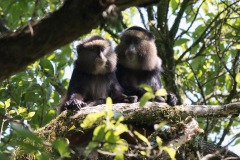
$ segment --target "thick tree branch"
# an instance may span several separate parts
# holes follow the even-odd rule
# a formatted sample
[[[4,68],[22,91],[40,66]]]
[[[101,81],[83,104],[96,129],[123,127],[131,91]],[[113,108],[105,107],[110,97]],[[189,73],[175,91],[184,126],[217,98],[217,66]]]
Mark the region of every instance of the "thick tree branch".
[[[32,63],[45,55],[62,46],[73,41],[78,37],[88,33],[93,29],[97,27],[103,19],[102,14],[109,6],[113,5],[114,1],[107,1],[103,5],[103,1],[90,0],[86,1],[82,0],[66,0],[63,5],[60,9],[51,14],[50,14],[38,22],[29,25],[13,33],[8,34],[0,38],[0,81],[7,78],[12,75],[24,69],[28,65]],[[158,2],[160,0],[134,0],[136,1],[128,0],[116,0],[116,6],[119,10],[123,10],[129,7],[139,5],[144,5]]]
[[[127,104],[123,103],[115,104],[112,107],[114,112],[123,115],[126,123],[132,124],[136,124],[146,126],[153,125],[160,122],[165,121],[173,122],[180,121],[185,119],[189,116],[196,117],[210,117],[214,116],[219,117],[225,117],[231,115],[240,113],[240,102],[223,105],[189,105],[169,106],[165,103],[147,102],[144,107],[139,107],[139,103]],[[53,126],[58,128],[62,125],[71,127],[74,121],[80,121],[84,119],[88,114],[103,111],[106,109],[104,104],[92,107],[84,107],[76,114],[71,118],[71,123],[65,118],[63,118],[63,123],[59,122],[62,121],[59,117],[65,117],[61,115],[66,115],[66,112],[64,112],[57,118],[58,123]],[[47,125],[45,127],[51,126],[54,120]],[[58,127],[55,125],[60,125]],[[45,130],[44,128],[41,129]]]
[[[189,116],[196,117],[210,117],[214,116],[219,117],[224,117],[235,114],[239,114],[240,112],[240,102],[227,104],[225,105],[181,105],[173,107],[166,105],[168,104],[162,103],[153,102],[149,102],[143,107],[139,107],[139,103],[127,104],[114,104],[112,109],[116,112],[120,113],[125,117],[125,121],[129,123],[135,123],[143,125],[152,125],[158,122],[171,120],[169,121],[178,121],[186,118]],[[82,108],[82,109],[78,114],[73,117],[77,118],[79,114],[83,119],[87,114],[104,110],[104,105],[98,105],[100,106],[92,107],[88,107]]]
[[[223,105],[184,105],[172,107],[164,103],[149,102],[143,107],[139,107],[139,103],[127,104],[122,103],[113,105],[113,111],[117,114],[123,115],[125,119],[125,123],[130,124],[134,126],[140,126],[145,127],[152,126],[157,123],[165,121],[169,122],[170,124],[174,123],[175,128],[164,131],[160,130],[153,133],[149,139],[153,144],[153,149],[157,147],[154,137],[158,136],[162,138],[164,145],[178,147],[184,144],[190,140],[196,135],[197,135],[203,131],[199,128],[197,122],[193,119],[189,117],[200,116],[206,117],[210,116],[214,116],[218,117],[231,115],[240,113],[240,102]],[[73,147],[85,147],[86,145],[91,139],[93,129],[100,124],[96,124],[90,128],[84,129],[82,132],[77,130],[83,130],[79,128],[75,131],[71,131],[69,130],[73,125],[78,127],[79,125],[88,114],[92,113],[106,110],[105,105],[101,105],[93,107],[85,107],[81,109],[78,113],[73,116],[68,115],[73,113],[64,112],[45,126],[35,132],[40,135],[44,137],[49,141],[54,141],[58,137],[67,137],[71,143],[75,143]],[[205,154],[204,150],[208,150],[205,155],[210,153],[214,153],[217,149],[209,151],[209,148],[202,148]],[[197,141],[197,144],[202,142]],[[144,144],[139,147],[144,147]],[[161,158],[164,154],[160,156]]]

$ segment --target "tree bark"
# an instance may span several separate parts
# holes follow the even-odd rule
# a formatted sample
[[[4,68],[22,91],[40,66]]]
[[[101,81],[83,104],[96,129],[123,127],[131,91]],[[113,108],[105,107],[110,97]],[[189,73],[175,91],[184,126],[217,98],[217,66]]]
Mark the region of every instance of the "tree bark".
[[[201,152],[203,157],[210,154],[222,155],[221,152],[226,156],[238,156],[222,147],[213,144],[209,146],[215,146],[213,147],[207,148],[206,142],[195,140],[188,145],[185,144],[194,137],[202,132],[202,130],[194,119],[189,117],[200,117],[198,116],[209,117],[215,116],[219,117],[228,116],[232,114],[240,114],[240,102],[223,105],[214,105],[210,106],[202,105],[192,105],[170,106],[165,103],[147,102],[144,107],[140,107],[139,103],[127,104],[123,103],[119,104],[113,104],[112,108],[115,114],[119,114],[124,116],[124,122],[133,126],[138,126],[148,129],[148,127],[161,122],[167,122],[171,125],[173,124],[172,128],[166,131],[159,130],[153,133],[148,139],[153,143],[153,149],[157,147],[154,137],[158,136],[163,139],[163,144],[167,146],[174,146],[177,148],[184,144],[177,157],[181,157],[185,154],[179,154],[193,151],[191,148]],[[93,107],[83,107],[78,113],[65,111],[45,126],[34,132],[43,137],[48,141],[52,142],[59,137],[63,137],[67,138],[72,146],[76,147],[85,148],[88,143],[91,139],[93,129],[101,123],[101,121],[89,128],[83,129],[78,127],[85,117],[89,114],[106,110],[105,104]],[[75,130],[69,130],[73,125],[78,128]],[[166,156],[166,153],[161,156]]]
[[[107,11],[108,7],[114,5],[120,10],[123,10],[129,7],[139,5],[146,5],[146,4],[158,2],[160,0],[134,0],[136,1],[128,0],[119,0],[115,2],[114,0],[109,0],[105,1],[101,0],[98,1],[94,0],[65,0],[64,4],[56,11],[48,15],[41,20],[35,23],[31,23],[15,32],[10,33],[0,38],[0,82],[5,79],[14,74],[25,69],[27,65],[32,63],[47,54],[62,46],[71,42],[80,36],[89,33],[93,29],[97,27],[104,19],[102,15],[104,11]]]
[[[240,102],[223,105],[184,105],[176,106],[172,107],[165,103],[151,102],[147,102],[144,107],[140,107],[138,103],[129,104],[125,103],[113,104],[112,108],[114,112],[123,116],[124,116],[124,123],[131,124],[143,126],[152,126],[155,124],[165,121],[175,124],[177,122],[184,120],[190,116],[193,117],[205,117],[205,118],[214,116],[219,118],[228,116],[238,114],[240,113]],[[49,133],[54,132],[59,136],[63,135],[64,132],[73,125],[79,126],[79,121],[82,121],[89,114],[106,110],[106,105],[100,105],[92,107],[84,107],[74,115],[68,116],[74,113],[65,111],[59,115],[56,119],[53,120],[45,126],[39,129],[40,133],[45,130]],[[94,127],[100,124],[96,124],[92,127]],[[48,137],[45,133],[44,135]],[[64,126],[64,128],[61,127]],[[61,131],[58,130],[61,129]]]

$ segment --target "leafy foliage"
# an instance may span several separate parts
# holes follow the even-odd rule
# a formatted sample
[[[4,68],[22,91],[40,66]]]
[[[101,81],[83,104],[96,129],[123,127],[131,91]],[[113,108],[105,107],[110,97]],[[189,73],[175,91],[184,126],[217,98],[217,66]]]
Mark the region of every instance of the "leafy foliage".
[[[122,12],[118,19],[112,23],[108,21],[104,22],[96,29],[89,34],[99,34],[118,43],[118,34],[127,27],[133,25],[139,25],[144,26],[153,32],[156,37],[156,42],[159,54],[163,61],[163,68],[162,79],[164,88],[173,92],[180,98],[182,103],[197,104],[224,104],[240,101],[240,47],[239,43],[240,37],[239,33],[240,23],[239,1],[229,1],[225,0],[221,1],[209,0],[194,1],[182,0],[171,0],[169,4],[162,0],[157,4],[143,8],[130,8]],[[21,127],[13,125],[15,121],[19,122],[32,129],[36,129],[45,125],[57,115],[57,106],[61,97],[64,93],[69,81],[70,73],[74,58],[74,41],[73,45],[64,46],[29,66],[26,70],[11,77],[3,82],[0,87],[0,120],[1,128],[0,159],[8,159],[14,146],[25,146],[26,151],[32,152],[34,148],[38,151],[35,156],[40,159],[47,159],[48,155],[33,144],[17,143],[15,139],[21,137],[25,138],[29,136],[31,141],[44,146],[43,141]],[[37,21],[48,14],[57,10],[62,4],[62,0],[2,0],[0,3],[0,36],[17,30],[27,25],[31,22]],[[88,147],[89,151],[94,148],[98,147],[100,143],[95,141],[107,141],[101,144],[102,149],[112,152],[118,152],[115,158],[122,158],[123,156],[116,144],[111,144],[110,142],[116,141],[120,144],[125,143],[119,136],[122,132],[126,132],[128,128],[122,124],[122,117],[115,118],[109,106],[108,112],[101,112],[90,115],[84,120],[81,127],[88,127],[92,125],[100,119],[105,122],[104,125],[99,125],[94,132],[93,142]],[[237,131],[239,127],[239,117],[235,116],[225,118],[214,117],[211,119],[199,118],[200,126],[205,129],[204,139],[213,141],[219,145],[223,144],[226,139],[235,135],[235,149],[239,146],[240,140]],[[143,84],[143,88],[147,90],[146,94],[141,98],[140,103],[143,106],[148,100],[152,99],[156,96],[165,96],[165,90],[160,90],[155,93],[147,86]],[[65,140],[60,139],[53,143],[60,157],[70,157]],[[175,153],[172,149],[165,149],[173,159]],[[147,144],[146,139],[137,133],[135,134]],[[121,151],[127,150],[127,146],[122,146]],[[140,153],[147,155],[147,150]],[[159,146],[161,146],[161,141],[157,139]],[[122,130],[117,133],[118,127]]]
[[[151,100],[155,100],[153,99],[157,96],[161,96],[164,97],[168,94],[167,93],[165,89],[159,89],[154,93],[152,88],[151,87],[151,86],[145,84],[141,84],[140,87],[144,89],[146,92],[140,99],[140,106],[144,106],[145,105],[147,101]]]
[[[130,132],[126,124],[123,124],[124,118],[123,116],[119,116],[115,117],[114,114],[115,114],[112,110],[112,102],[111,98],[107,98],[106,105],[107,103],[106,111],[105,111],[94,113],[89,114],[83,121],[81,125],[82,128],[85,128],[92,127],[95,123],[97,126],[94,130],[92,140],[88,145],[85,150],[85,156],[87,157],[92,151],[97,149],[100,154],[102,151],[107,153],[114,154],[115,159],[124,159],[124,156],[129,154],[128,153],[129,147],[127,141],[121,138],[120,135],[124,133],[125,132]],[[145,158],[151,157],[151,149],[153,149],[151,145],[149,140],[143,135],[137,131],[132,131],[134,132],[130,134],[134,134],[142,143],[146,144],[146,146],[140,147],[140,143],[138,146],[136,144],[136,148],[139,148],[139,153]],[[170,155],[171,159],[174,159],[176,152],[173,148],[164,146],[161,145],[163,144],[158,143],[159,145],[159,151],[163,150],[165,151]],[[158,137],[157,136],[157,141],[161,141],[162,140]],[[158,126],[162,128],[163,123]],[[102,124],[96,124],[97,122],[104,123]],[[104,120],[100,121],[100,119],[101,118]],[[131,154],[130,152],[129,155]]]

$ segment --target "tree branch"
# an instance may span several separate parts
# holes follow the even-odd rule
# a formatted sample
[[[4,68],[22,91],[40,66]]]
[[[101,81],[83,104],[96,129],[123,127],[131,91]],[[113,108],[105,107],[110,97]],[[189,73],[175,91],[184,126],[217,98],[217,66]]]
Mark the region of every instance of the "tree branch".
[[[13,33],[8,34],[0,38],[0,81],[1,81],[16,73],[25,69],[27,65],[32,63],[47,54],[62,46],[71,42],[80,36],[89,33],[93,29],[97,27],[103,19],[102,14],[109,6],[114,5],[111,1],[106,1],[106,5],[99,2],[101,1],[91,0],[86,1],[80,0],[66,0],[63,5],[56,11],[50,14],[38,22],[29,24],[29,25]],[[119,0],[115,3],[118,10],[123,10],[129,7],[139,5],[144,5],[158,2],[160,0],[134,0],[136,1],[128,0]]]
[[[175,107],[170,106],[165,103],[151,102],[147,102],[144,107],[139,107],[139,103],[127,104],[123,103],[115,104],[114,103],[112,107],[114,112],[123,115],[126,123],[135,124],[146,126],[153,125],[160,122],[165,121],[173,122],[180,121],[185,119],[189,116],[196,117],[211,117],[215,116],[220,118],[221,117],[227,117],[227,116],[240,113],[240,102],[227,104],[223,105],[185,105],[173,106]],[[92,107],[84,107],[71,118],[73,122],[73,120],[83,120],[88,114],[103,111],[107,108],[104,107],[107,105],[99,105]],[[71,126],[72,122],[68,124],[70,122],[65,119],[63,122],[65,126]],[[61,114],[66,115],[66,111]],[[48,124],[54,123],[54,121]],[[59,123],[58,125],[64,125]],[[56,121],[61,121],[60,119]],[[62,117],[61,115],[58,117]]]
[[[192,2],[191,0],[184,0],[181,5],[180,10],[177,15],[177,16],[174,21],[174,23],[170,30],[169,37],[172,39],[174,39],[176,35],[179,28],[179,25],[181,21],[183,15],[186,9]]]
[[[136,126],[148,127],[161,122],[168,122],[175,125],[171,129],[163,131],[159,130],[155,131],[149,139],[152,143],[152,147],[158,147],[154,137],[158,136],[163,139],[163,145],[170,146],[178,147],[192,139],[196,135],[202,132],[202,128],[199,128],[198,123],[193,119],[188,116],[197,117],[210,117],[214,116],[218,117],[227,116],[232,114],[236,114],[240,113],[240,102],[223,105],[184,105],[172,107],[167,105],[166,103],[148,102],[144,107],[140,107],[139,103],[127,104],[123,103],[119,104],[115,104],[112,106],[114,113],[124,116],[124,122],[131,125]],[[44,137],[50,142],[54,141],[58,137],[65,137],[69,139],[70,143],[74,143],[73,147],[84,147],[91,139],[93,129],[101,123],[101,120],[97,121],[98,124],[96,124],[89,128],[83,130],[79,127],[75,130],[69,130],[73,125],[78,126],[88,114],[107,110],[106,109],[105,105],[101,105],[93,107],[84,107],[76,114],[72,116],[73,112],[69,112],[65,111],[45,126],[34,132]],[[211,150],[212,151],[205,154],[213,153],[217,150]],[[209,150],[209,148],[202,148],[206,150]],[[165,156],[160,154],[159,158],[160,157]],[[140,145],[140,147],[144,147],[144,145]]]

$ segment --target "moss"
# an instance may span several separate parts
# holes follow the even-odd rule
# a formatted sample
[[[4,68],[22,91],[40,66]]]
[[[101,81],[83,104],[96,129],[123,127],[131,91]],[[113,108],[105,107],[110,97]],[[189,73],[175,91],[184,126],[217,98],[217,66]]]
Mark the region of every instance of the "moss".
[[[64,111],[57,117],[48,123],[48,124],[41,128],[33,132],[37,135],[43,139],[45,145],[37,146],[36,146],[38,149],[43,151],[47,153],[48,154],[54,155],[54,151],[50,144],[52,144],[52,142],[58,138],[62,137],[66,137],[65,136],[69,129],[69,126],[73,126],[72,125],[77,122],[72,121],[69,117],[73,115],[73,112],[70,112]],[[26,150],[23,148],[17,148],[13,154],[12,157],[12,159],[17,159],[32,160],[36,159],[35,154],[37,153],[30,153],[26,154],[24,151]],[[22,141],[26,144],[31,144],[32,142],[32,140],[27,138]]]

